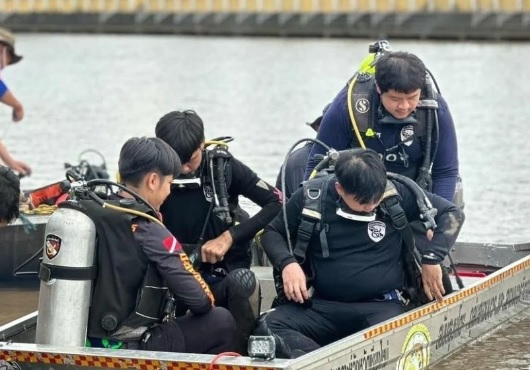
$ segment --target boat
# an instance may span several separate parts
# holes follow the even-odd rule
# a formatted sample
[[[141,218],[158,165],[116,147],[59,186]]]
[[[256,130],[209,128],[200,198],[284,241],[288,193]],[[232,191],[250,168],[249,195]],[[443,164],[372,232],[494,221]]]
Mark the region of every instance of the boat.
[[[34,312],[0,327],[0,368],[9,370],[22,369],[95,369],[104,367],[145,369],[149,370],[163,369],[292,370],[326,369],[331,370],[381,369],[424,369],[437,363],[464,345],[502,327],[513,317],[530,308],[530,243],[517,244],[473,243],[457,242],[452,250],[453,263],[465,286],[445,297],[443,302],[434,302],[410,311],[314,351],[296,359],[264,359],[260,356],[248,357],[236,356],[231,353],[219,356],[192,354],[72,347],[60,347],[34,344],[38,312]],[[270,301],[273,292],[271,267],[254,267],[263,286],[266,300]]]
[[[26,284],[28,282],[38,283],[37,275],[39,260],[42,254],[40,252],[44,242],[44,237],[46,224],[51,215],[48,214],[35,214],[28,215],[24,218],[19,218],[7,226],[0,228],[0,270],[0,283],[4,285],[16,286],[20,283]]]

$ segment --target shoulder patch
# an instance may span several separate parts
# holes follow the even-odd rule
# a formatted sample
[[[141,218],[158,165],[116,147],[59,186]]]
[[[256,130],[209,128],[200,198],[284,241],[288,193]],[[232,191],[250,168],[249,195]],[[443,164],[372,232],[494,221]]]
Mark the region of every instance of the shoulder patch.
[[[178,253],[182,252],[182,247],[181,245],[176,238],[172,235],[169,236],[163,240],[163,244],[166,250],[170,253]]]

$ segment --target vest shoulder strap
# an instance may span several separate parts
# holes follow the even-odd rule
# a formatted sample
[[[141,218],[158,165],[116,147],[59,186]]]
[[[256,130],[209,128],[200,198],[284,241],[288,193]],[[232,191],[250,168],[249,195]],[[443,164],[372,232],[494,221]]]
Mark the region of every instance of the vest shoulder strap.
[[[305,261],[309,242],[314,232],[318,232],[323,255],[323,257],[329,257],[329,251],[326,234],[327,228],[323,221],[323,217],[328,187],[331,180],[335,176],[325,173],[308,181],[303,185],[304,195],[304,202],[301,217],[301,221],[297,232],[296,243],[293,253],[301,265]]]

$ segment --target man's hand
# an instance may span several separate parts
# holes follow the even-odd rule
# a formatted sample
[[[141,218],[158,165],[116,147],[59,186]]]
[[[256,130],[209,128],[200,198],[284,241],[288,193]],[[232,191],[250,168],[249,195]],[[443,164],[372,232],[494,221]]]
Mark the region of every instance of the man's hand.
[[[436,298],[439,302],[443,302],[443,295],[445,292],[443,285],[442,278],[442,267],[438,264],[432,265],[426,264],[422,264],[422,279],[424,291],[427,297],[431,301]]]
[[[231,236],[228,230],[216,238],[208,241],[201,247],[201,256],[202,262],[214,264],[223,260],[224,256],[229,249],[232,245],[233,241]]]
[[[21,104],[14,107],[13,108],[12,115],[12,119],[14,122],[18,122],[22,120],[24,117],[24,109],[22,105]]]
[[[282,275],[284,291],[287,299],[291,300],[298,303],[302,303],[306,300],[310,298],[307,289],[307,280],[305,275],[302,269],[298,263],[293,262],[284,267],[282,271]]]
[[[13,159],[9,159],[11,160],[6,161],[6,165],[14,171],[19,173],[24,176],[30,176],[32,172],[32,170],[30,166],[23,162]]]

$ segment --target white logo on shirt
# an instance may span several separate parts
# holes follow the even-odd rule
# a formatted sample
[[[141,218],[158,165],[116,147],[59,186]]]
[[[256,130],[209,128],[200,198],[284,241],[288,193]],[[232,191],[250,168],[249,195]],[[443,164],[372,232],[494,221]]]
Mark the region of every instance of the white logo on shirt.
[[[212,202],[213,196],[213,190],[211,186],[212,185],[204,185],[203,187],[203,191],[206,199],[208,202]]]
[[[386,227],[385,223],[384,223],[380,221],[373,221],[368,224],[368,228],[367,229],[368,235],[374,242],[378,242],[382,240],[383,239],[385,235]]]
[[[413,143],[414,128],[412,125],[408,125],[404,127],[403,127],[400,133],[400,137],[402,142],[404,142],[405,145],[409,146]]]

